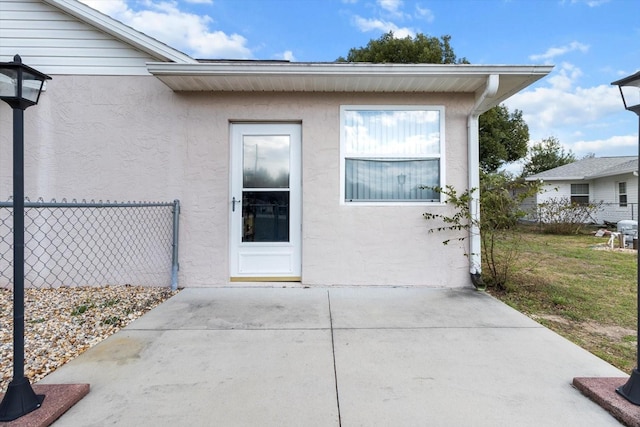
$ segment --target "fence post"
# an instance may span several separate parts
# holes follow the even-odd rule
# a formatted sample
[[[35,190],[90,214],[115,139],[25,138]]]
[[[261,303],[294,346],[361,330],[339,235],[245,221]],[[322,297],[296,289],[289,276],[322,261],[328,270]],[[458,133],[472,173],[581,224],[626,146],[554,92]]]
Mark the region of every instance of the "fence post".
[[[171,290],[177,290],[178,282],[178,276],[179,264],[178,260],[179,238],[179,224],[180,204],[179,200],[175,199],[173,203],[173,231],[172,254],[172,262],[171,285]]]

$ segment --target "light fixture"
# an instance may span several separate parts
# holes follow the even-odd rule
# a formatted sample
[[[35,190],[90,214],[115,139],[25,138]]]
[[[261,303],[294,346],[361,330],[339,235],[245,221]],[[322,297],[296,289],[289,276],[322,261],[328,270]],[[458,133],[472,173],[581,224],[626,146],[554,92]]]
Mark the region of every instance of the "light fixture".
[[[0,405],[0,421],[12,421],[40,407],[44,397],[36,395],[24,373],[24,118],[24,109],[37,104],[45,81],[52,78],[23,64],[19,55],[14,55],[14,61],[0,63],[0,99],[10,105],[13,110],[13,258],[14,275],[13,279],[14,295],[13,334],[13,378]]]
[[[640,248],[638,249],[637,284],[637,304],[638,309],[637,318],[636,357],[636,366],[633,370],[627,382],[616,389],[619,394],[635,405],[640,405],[640,326]],[[637,114],[639,118],[639,124],[638,159],[640,162],[640,72],[611,83],[619,88],[625,108]],[[638,202],[640,202],[640,185],[638,185]]]

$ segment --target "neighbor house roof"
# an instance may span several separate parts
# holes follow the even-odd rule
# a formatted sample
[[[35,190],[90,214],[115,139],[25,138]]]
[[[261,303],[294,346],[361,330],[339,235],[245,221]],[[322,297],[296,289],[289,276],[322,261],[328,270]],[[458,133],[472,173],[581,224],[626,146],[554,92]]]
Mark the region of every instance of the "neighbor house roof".
[[[479,110],[486,111],[545,76],[552,70],[553,66],[547,65],[487,65],[447,64],[331,63],[294,63],[283,61],[208,61],[195,64],[149,63],[148,70],[175,91],[300,92],[374,92],[421,93],[472,93],[479,95],[485,88],[490,75],[498,76],[499,85],[496,94],[486,100]]]
[[[551,181],[574,180],[586,180],[634,172],[638,170],[638,156],[620,156],[618,157],[595,157],[587,158],[562,166],[545,171],[525,178],[526,181],[546,180]]]

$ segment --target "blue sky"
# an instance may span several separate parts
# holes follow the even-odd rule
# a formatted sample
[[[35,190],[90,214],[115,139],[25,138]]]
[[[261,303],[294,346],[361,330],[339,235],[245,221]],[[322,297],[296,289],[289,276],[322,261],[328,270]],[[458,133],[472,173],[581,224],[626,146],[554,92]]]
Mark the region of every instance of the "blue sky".
[[[89,5],[124,23],[196,58],[221,59],[284,59],[303,62],[330,62],[347,55],[350,48],[363,46],[391,29],[398,37],[420,33],[432,36],[450,35],[452,47],[458,57],[465,57],[473,64],[554,64],[554,70],[549,76],[505,102],[510,110],[520,109],[529,127],[532,144],[553,135],[579,158],[590,152],[599,156],[638,155],[638,116],[624,110],[618,90],[609,83],[640,70],[640,0],[81,0]]]

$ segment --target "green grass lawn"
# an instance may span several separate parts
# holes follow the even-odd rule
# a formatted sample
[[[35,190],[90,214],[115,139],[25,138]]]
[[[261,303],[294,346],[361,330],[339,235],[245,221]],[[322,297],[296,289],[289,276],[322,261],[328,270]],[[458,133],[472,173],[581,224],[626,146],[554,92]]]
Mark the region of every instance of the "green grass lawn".
[[[530,228],[521,228],[520,256],[514,263],[507,291],[498,291],[489,287],[489,292],[501,300],[624,371],[629,373],[636,363],[637,297],[637,255],[635,251],[601,250],[606,245],[608,237],[597,238],[590,234],[564,236],[539,233]]]

